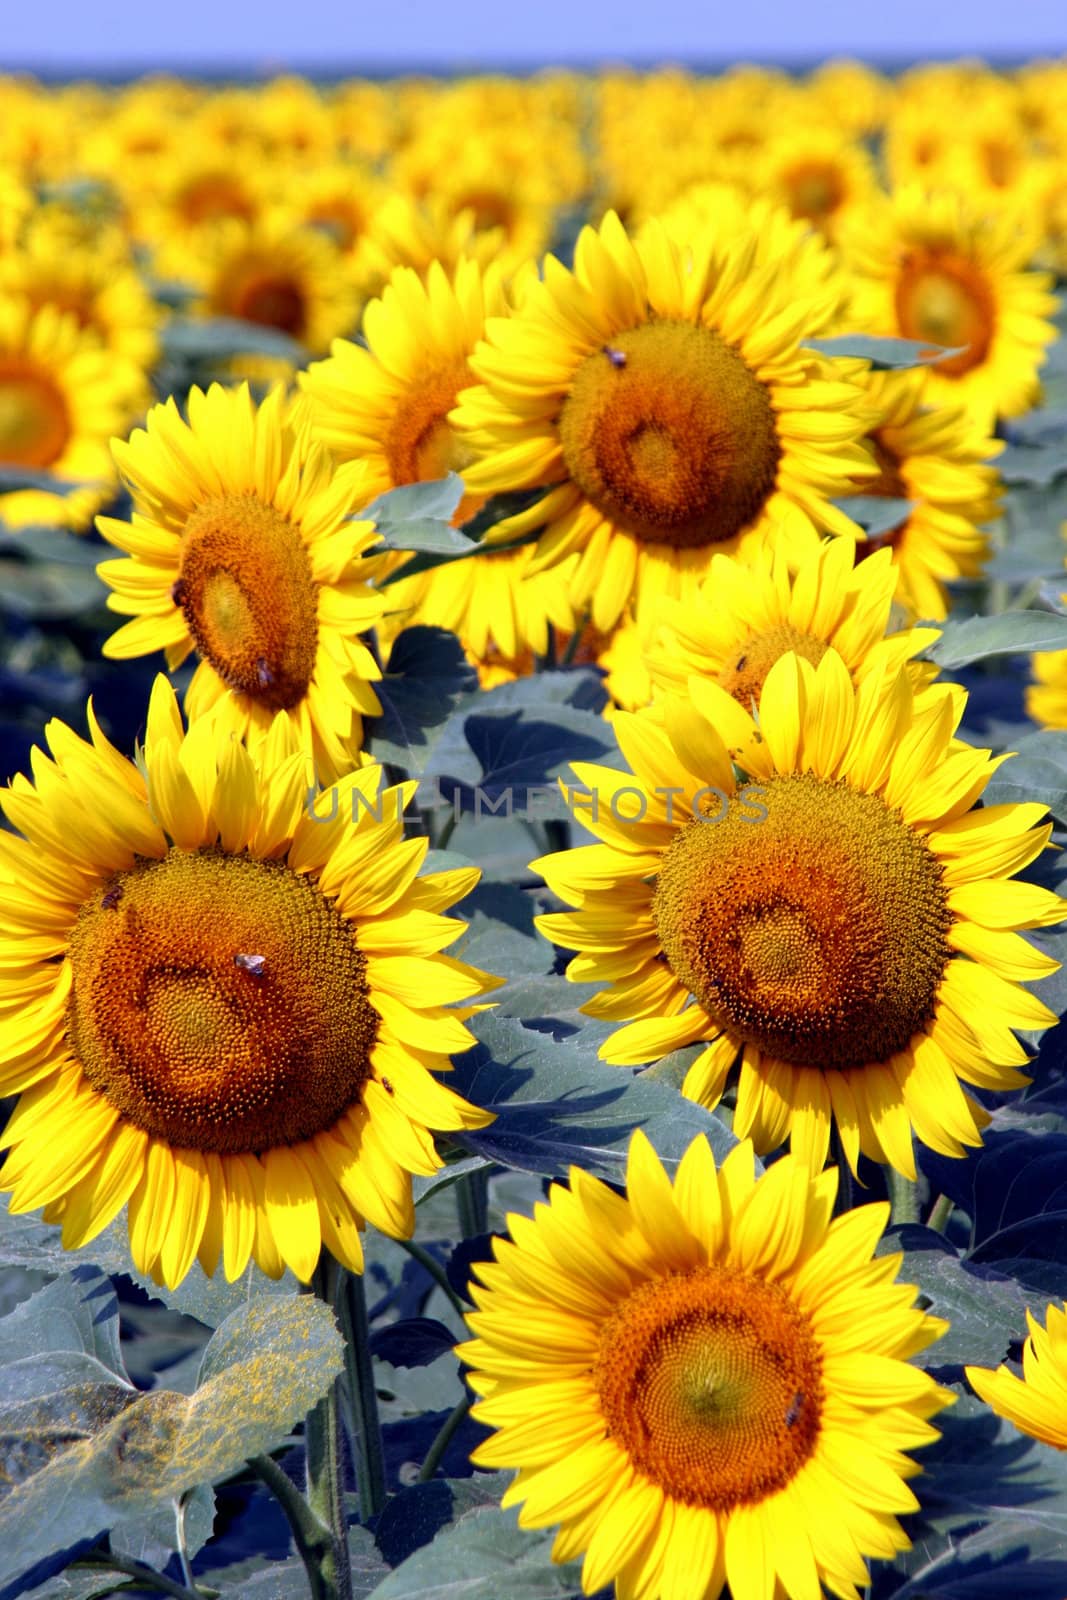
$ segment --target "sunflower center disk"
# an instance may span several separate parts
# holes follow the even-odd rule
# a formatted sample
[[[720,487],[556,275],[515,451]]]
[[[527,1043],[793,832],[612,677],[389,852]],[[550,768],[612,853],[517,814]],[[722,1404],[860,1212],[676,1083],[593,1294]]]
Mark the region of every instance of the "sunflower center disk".
[[[42,468],[53,464],[63,453],[71,433],[70,419],[65,401],[53,384],[43,375],[9,362],[0,361],[0,461],[30,468]]]
[[[458,436],[447,420],[460,389],[470,384],[472,375],[464,361],[422,377],[418,386],[399,400],[385,442],[385,453],[393,483],[400,484],[437,480],[452,472],[462,473],[473,459],[473,452]],[[484,502],[482,497],[464,496],[452,520],[456,527],[471,517]]]
[[[572,479],[605,517],[645,541],[684,549],[729,541],[757,517],[775,485],[780,450],[770,394],[736,350],[710,328],[685,322],[664,321],[647,323],[614,336],[610,346],[587,357],[576,372],[559,421],[562,451]]]
[[[817,222],[829,215],[844,201],[845,192],[841,174],[829,163],[814,162],[795,167],[786,176],[785,182],[792,216]]]
[[[290,709],[302,700],[312,677],[318,641],[317,592],[307,554],[298,531],[279,512],[251,495],[217,497],[204,502],[189,516],[183,532],[178,599],[198,649],[227,685],[272,710]]]
[[[248,321],[275,328],[299,340],[306,332],[307,312],[304,295],[298,285],[286,276],[253,276],[239,286],[234,299],[233,314]]]
[[[816,666],[828,649],[825,641],[802,632],[789,623],[782,623],[759,634],[749,636],[719,672],[718,683],[747,710],[761,692],[765,678],[776,661],[787,652],[793,651]]]
[[[777,776],[761,784],[767,817],[753,820],[751,808],[732,800],[719,822],[690,821],[665,854],[653,900],[659,936],[671,969],[720,1025],[779,1060],[812,1068],[847,1069],[888,1061],[933,1019],[937,988],[951,953],[945,939],[952,922],[939,863],[921,839],[877,796],[809,774]]]
[[[674,1499],[718,1511],[757,1502],[786,1486],[811,1454],[819,1431],[822,1394],[820,1356],[810,1324],[781,1288],[727,1268],[711,1266],[647,1283],[632,1294],[603,1327],[593,1378],[610,1434],[626,1452],[635,1469],[656,1482]]]
[[[986,358],[995,330],[995,307],[986,281],[970,263],[947,256],[916,256],[905,264],[896,289],[897,316],[902,336],[960,350],[960,354],[938,361],[935,371],[957,377],[981,363]]]
[[[223,1153],[256,1152],[306,1139],[331,1125],[360,1097],[379,1020],[367,997],[366,962],[346,921],[308,879],[282,864],[206,849],[192,854],[176,850],[117,876],[97,901],[83,908],[71,938],[73,984],[67,1019],[70,1045],[92,1086],[137,1126],[173,1145]]]

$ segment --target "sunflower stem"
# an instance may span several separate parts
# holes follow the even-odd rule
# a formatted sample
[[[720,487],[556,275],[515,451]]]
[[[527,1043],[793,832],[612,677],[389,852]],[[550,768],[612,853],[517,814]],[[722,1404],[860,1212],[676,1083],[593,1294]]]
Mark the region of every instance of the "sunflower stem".
[[[415,1481],[421,1483],[428,1482],[433,1478],[452,1438],[470,1411],[473,1401],[472,1395],[466,1392],[437,1432]]]
[[[890,1167],[886,1167],[887,1184],[891,1206],[891,1222],[895,1225],[918,1223],[920,1219],[919,1192],[918,1184]]]
[[[928,1217],[927,1226],[938,1233],[944,1233],[954,1209],[954,1203],[948,1195],[940,1194],[935,1202]]]
[[[488,1177],[485,1168],[462,1174],[455,1184],[460,1232],[463,1239],[478,1237],[488,1232]]]
[[[561,668],[566,668],[573,664],[579,648],[582,636],[588,617],[588,613],[584,613],[581,617],[576,619],[574,629],[569,638],[559,664]]]
[[[314,1600],[323,1600],[331,1591],[321,1582],[320,1571],[324,1559],[332,1557],[333,1537],[331,1530],[321,1522],[306,1499],[280,1465],[267,1455],[250,1458],[249,1465],[274,1495],[287,1519],[299,1554],[305,1566]]]
[[[369,1322],[362,1275],[342,1269],[338,1305],[344,1343],[344,1353],[361,1520],[365,1524],[383,1509],[387,1498],[384,1452],[370,1346]]]
[[[396,1240],[398,1244],[416,1261],[425,1269],[446,1296],[453,1307],[461,1316],[465,1316],[470,1307],[454,1289],[448,1278],[445,1268],[427,1251],[413,1240]]]
[[[831,1158],[838,1171],[839,1178],[837,1195],[834,1206],[834,1216],[840,1215],[852,1209],[854,1202],[854,1182],[852,1174],[836,1124],[831,1129]]]
[[[315,1600],[353,1600],[343,1490],[343,1431],[341,1422],[339,1380],[335,1380],[329,1391],[308,1414],[305,1429],[309,1505],[319,1521],[329,1530],[329,1546],[318,1557],[318,1583]],[[312,1280],[313,1293],[332,1309],[336,1310],[338,1264],[324,1251]]]
[[[152,1589],[171,1596],[176,1600],[217,1600],[219,1590],[190,1588],[184,1584],[168,1578],[151,1567],[133,1559],[109,1552],[84,1556],[72,1564],[70,1570],[89,1569],[104,1569],[124,1574],[136,1582],[140,1587]]]

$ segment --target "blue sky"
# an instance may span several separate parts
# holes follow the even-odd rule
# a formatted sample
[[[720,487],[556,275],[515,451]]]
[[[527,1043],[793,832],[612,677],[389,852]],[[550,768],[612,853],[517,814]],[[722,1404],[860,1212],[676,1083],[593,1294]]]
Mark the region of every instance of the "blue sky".
[[[16,66],[101,71],[153,67],[270,70],[312,68],[353,71],[417,64],[465,68],[569,62],[682,60],[716,62],[738,59],[809,61],[837,52],[884,60],[971,53],[1006,59],[1067,52],[1067,4],[1062,0],[805,0],[616,0],[601,5],[584,0],[285,0],[169,0],[55,0],[45,4],[7,0],[0,44],[0,69]]]

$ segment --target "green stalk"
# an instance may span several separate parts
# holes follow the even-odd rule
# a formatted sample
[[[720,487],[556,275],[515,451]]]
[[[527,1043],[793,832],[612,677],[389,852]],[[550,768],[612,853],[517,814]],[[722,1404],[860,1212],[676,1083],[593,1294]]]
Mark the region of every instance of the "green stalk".
[[[401,1240],[395,1241],[416,1261],[420,1263],[446,1296],[453,1307],[461,1316],[465,1316],[472,1306],[457,1294],[449,1280],[445,1268],[429,1252],[412,1240]]]
[[[917,1183],[887,1166],[886,1171],[887,1184],[891,1205],[891,1223],[896,1224],[918,1223],[920,1219],[919,1192]]]
[[[330,1532],[329,1548],[320,1556],[319,1573],[321,1600],[353,1600],[343,1488],[343,1433],[340,1414],[339,1380],[335,1380],[329,1391],[308,1415],[305,1427],[308,1488],[307,1499],[313,1513]],[[312,1281],[313,1292],[334,1311],[336,1304],[338,1265],[324,1250]]]
[[[334,1591],[327,1586],[323,1577],[324,1564],[333,1560],[333,1533],[318,1518],[307,1500],[281,1467],[268,1454],[249,1459],[249,1464],[274,1495],[289,1523],[297,1550],[305,1567],[313,1600],[326,1600]]]
[[[344,1343],[345,1370],[351,1415],[351,1428],[355,1458],[361,1521],[365,1524],[382,1510],[387,1499],[384,1454],[369,1338],[369,1323],[362,1275],[341,1269],[338,1299],[338,1308]]]
[[[954,1203],[947,1195],[941,1194],[934,1203],[927,1222],[927,1226],[938,1233],[944,1233],[954,1209]]]
[[[854,1180],[836,1124],[832,1125],[830,1154],[832,1162],[837,1168],[839,1177],[838,1189],[833,1210],[835,1216],[843,1214],[854,1207]]]
[[[475,1238],[488,1232],[488,1178],[487,1169],[465,1173],[455,1182],[460,1232],[463,1239]]]
[[[433,1478],[451,1439],[468,1414],[473,1403],[473,1396],[467,1392],[442,1425],[432,1443],[420,1470],[416,1481],[420,1483],[428,1482]]]

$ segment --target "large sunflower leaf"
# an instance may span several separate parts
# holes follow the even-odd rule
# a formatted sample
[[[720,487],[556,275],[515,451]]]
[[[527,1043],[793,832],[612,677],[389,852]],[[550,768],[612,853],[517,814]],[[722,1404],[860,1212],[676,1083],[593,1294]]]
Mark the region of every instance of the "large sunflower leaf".
[[[420,625],[404,630],[394,642],[385,676],[374,685],[382,708],[381,716],[364,720],[364,743],[375,760],[401,766],[407,774],[418,775],[424,768],[456,707],[472,698],[478,687],[476,673],[467,661],[457,637],[445,629]]]
[[[502,685],[479,696],[476,711],[462,705],[450,718],[425,769],[421,798],[424,804],[445,804],[478,820],[523,814],[537,820],[568,815],[555,779],[574,761],[593,761],[618,767],[622,762],[613,730],[599,713],[607,699],[599,676],[585,669],[542,673]]]
[[[954,669],[988,657],[1067,649],[1067,617],[1034,610],[1015,610],[987,616],[978,616],[941,623],[941,637],[927,648],[925,655],[944,669]]]
[[[1067,1580],[1067,1455],[1026,1437],[967,1394],[935,1420],[943,1438],[918,1454],[924,1471],[916,1486],[922,1512],[906,1521],[914,1546],[895,1563],[907,1576],[901,1585],[887,1572],[875,1593],[905,1600],[1010,1600],[1021,1593],[1042,1600],[1062,1600]]]
[[[833,503],[864,528],[869,539],[873,540],[900,527],[915,509],[917,502],[903,498],[872,496],[859,494],[836,499]]]
[[[205,1350],[199,1389],[190,1397],[164,1390],[132,1396],[117,1415],[89,1418],[75,1440],[13,1486],[0,1505],[1,1575],[13,1578],[54,1553],[129,1521],[139,1522],[196,1489],[239,1470],[247,1458],[274,1447],[326,1391],[341,1369],[341,1340],[330,1310],[308,1295],[280,1299],[261,1299],[229,1316]]]
[[[941,347],[927,342],[862,334],[850,334],[838,336],[805,340],[805,347],[830,357],[868,360],[874,370],[892,370],[931,364],[961,353],[959,349]]]
[[[449,1086],[469,1100],[494,1112],[495,1121],[486,1128],[454,1134],[454,1141],[464,1149],[520,1171],[563,1178],[573,1163],[618,1182],[623,1176],[629,1137],[638,1126],[646,1133],[669,1170],[673,1169],[694,1137],[706,1134],[719,1161],[736,1141],[727,1126],[711,1112],[682,1096],[668,1083],[637,1075],[630,1069],[607,1066],[596,1058],[596,1047],[604,1032],[598,1027],[559,1041],[525,1026],[517,1019],[485,1012],[470,1024],[482,1042],[457,1059]]]
[[[510,1600],[558,1600],[581,1592],[580,1564],[556,1565],[551,1556],[554,1532],[527,1532],[519,1529],[516,1511],[504,1511],[496,1506],[479,1506],[465,1513],[407,1558],[372,1591],[372,1600],[499,1600],[503,1594]]]
[[[273,357],[299,364],[307,358],[304,347],[281,330],[239,318],[227,317],[198,318],[177,316],[167,320],[161,336],[164,361],[190,363],[216,363],[249,354]]]
[[[1006,1358],[1011,1343],[1025,1337],[1027,1296],[1018,1283],[988,1266],[968,1261],[948,1240],[932,1229],[915,1225],[888,1228],[876,1251],[882,1255],[903,1251],[903,1258],[898,1274],[900,1281],[914,1283],[928,1300],[930,1313],[950,1321],[949,1330],[920,1356],[922,1366],[938,1366],[971,1363],[994,1366]]]
[[[1058,818],[1067,820],[1067,730],[1048,729],[1029,733],[1014,744],[1012,757],[993,774],[983,794],[986,805],[1040,800]],[[1052,619],[1067,625],[1067,617]]]
[[[225,1318],[260,1295],[289,1295],[296,1292],[296,1281],[288,1270],[279,1281],[270,1278],[252,1263],[237,1281],[227,1282],[220,1271],[210,1279],[195,1262],[183,1282],[170,1290],[135,1269],[129,1252],[125,1216],[120,1217],[78,1253],[76,1258],[62,1246],[60,1226],[45,1223],[38,1215],[19,1215],[8,1212],[5,1201],[0,1199],[0,1266],[13,1266],[54,1276],[69,1271],[73,1258],[111,1275],[126,1275],[153,1298],[209,1327],[217,1327]]]

